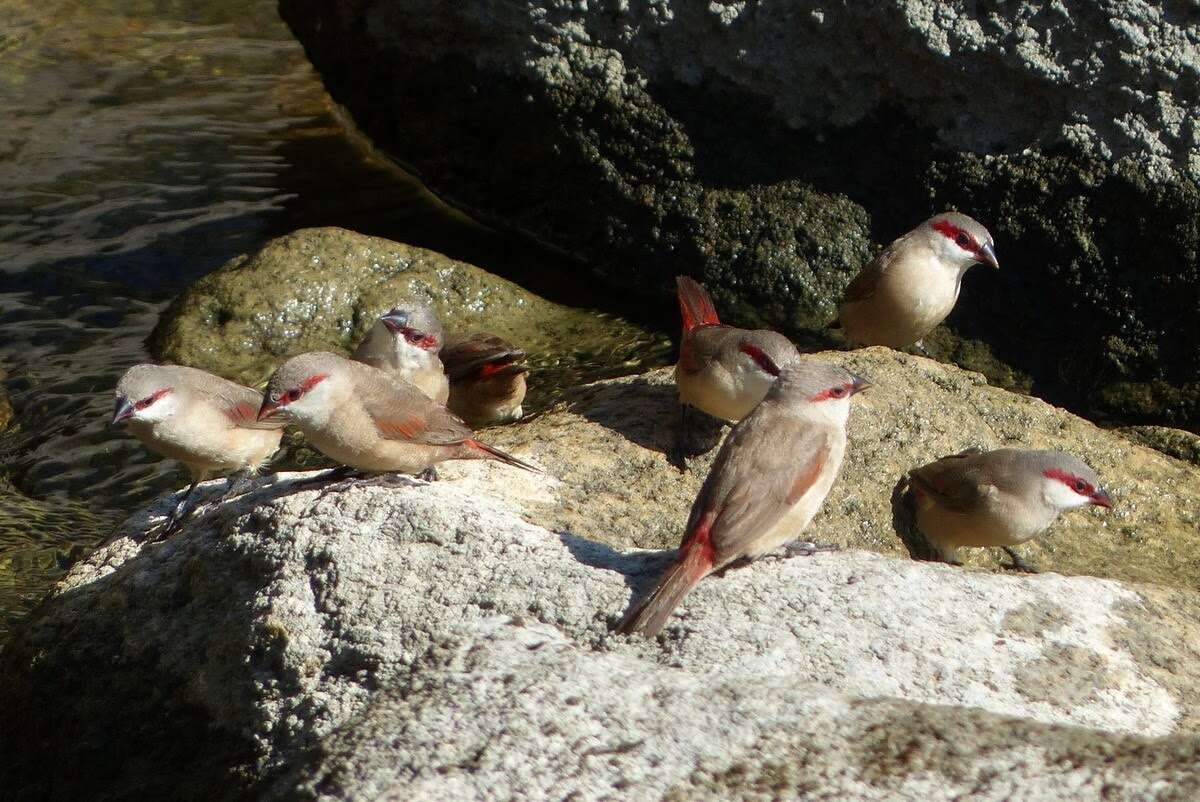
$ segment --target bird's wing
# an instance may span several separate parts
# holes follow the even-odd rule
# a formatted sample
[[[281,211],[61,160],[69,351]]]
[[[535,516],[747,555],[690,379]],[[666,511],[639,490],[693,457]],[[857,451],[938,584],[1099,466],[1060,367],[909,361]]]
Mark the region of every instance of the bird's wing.
[[[525,358],[525,352],[498,336],[484,333],[474,333],[463,339],[448,343],[441,351],[439,356],[450,380],[455,381],[468,377],[486,365],[507,365]]]
[[[773,528],[804,496],[815,484],[831,454],[835,432],[831,426],[813,424],[793,416],[757,415],[747,419],[727,439],[692,509],[688,531],[708,513],[716,513],[710,536],[717,553],[717,564],[724,564],[746,553],[750,544]]]
[[[257,420],[257,415],[262,402],[262,396],[260,392],[206,372],[195,369],[186,369],[190,388],[219,409],[229,420],[232,424],[240,428],[264,430],[275,430],[284,428],[287,423],[286,418],[274,417],[261,421]]]
[[[694,373],[702,370],[721,357],[724,350],[731,349],[736,351],[739,343],[746,330],[719,324],[699,326],[688,331],[683,335],[680,346],[679,366],[688,373]]]
[[[356,397],[375,424],[379,433],[383,438],[430,445],[453,445],[473,437],[472,430],[443,406],[430,400],[414,385],[366,365],[360,365],[356,370]]]
[[[895,262],[902,248],[908,237],[904,236],[894,241],[860,271],[847,286],[843,299],[843,303],[852,303],[865,300],[873,296],[886,273]]]
[[[911,471],[909,475],[912,484],[931,499],[948,510],[963,513],[970,512],[987,498],[996,492],[996,488],[987,478],[980,459],[982,452],[977,449],[969,449],[959,453],[943,457],[934,462]]]

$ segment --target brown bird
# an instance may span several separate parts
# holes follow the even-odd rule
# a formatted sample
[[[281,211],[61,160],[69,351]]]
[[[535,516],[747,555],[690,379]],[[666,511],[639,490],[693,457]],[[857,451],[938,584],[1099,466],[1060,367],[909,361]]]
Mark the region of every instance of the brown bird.
[[[723,444],[691,510],[675,564],[663,574],[655,589],[628,613],[616,631],[655,637],[684,596],[704,577],[739,560],[752,560],[799,536],[820,508],[838,473],[845,451],[850,397],[868,386],[867,381],[837,366],[813,360],[800,360],[782,369],[779,377],[758,407],[734,427]]]
[[[187,367],[138,364],[126,371],[116,387],[116,407],[112,424],[126,422],[130,432],[153,452],[182,463],[190,472],[192,481],[183,500],[172,515],[163,531],[164,536],[177,528],[191,511],[186,507],[198,484],[211,476],[243,471],[256,471],[277,451],[282,435],[283,421],[257,421],[260,394],[253,390],[200,370]]]
[[[909,472],[909,481],[915,497],[917,527],[945,562],[958,563],[957,547],[1003,547],[1018,568],[1026,568],[1012,548],[1044,532],[1063,511],[1089,505],[1111,507],[1111,500],[1094,471],[1078,457],[1058,451],[1003,449],[985,452],[974,448],[936,461]]]
[[[847,340],[856,345],[882,345],[897,349],[916,344],[950,314],[957,300],[963,275],[974,263],[985,263],[998,268],[993,239],[987,230],[971,217],[955,212],[948,212],[933,217],[893,242],[848,284],[839,315]]]
[[[476,333],[446,345],[439,355],[450,382],[448,408],[474,428],[521,419],[523,413],[522,405],[526,394],[526,376],[528,369],[521,363],[526,353],[496,335]]]
[[[353,353],[352,359],[393,374],[415,386],[429,398],[440,404],[446,404],[449,394],[449,382],[438,354],[444,343],[443,328],[434,311],[424,304],[410,303],[393,308],[379,318]]]
[[[800,359],[794,344],[781,334],[767,330],[748,330],[721,324],[711,299],[703,287],[687,276],[677,276],[676,281],[683,326],[679,356],[675,371],[681,406],[681,422],[676,447],[677,462],[682,465],[691,422],[688,408],[693,407],[723,421],[736,422],[747,416],[764,397],[782,368]]]
[[[266,420],[279,413],[296,424],[315,448],[343,465],[363,471],[420,474],[440,462],[453,459],[489,459],[537,472],[536,468],[500,450],[476,440],[469,428],[441,405],[430,400],[414,386],[376,368],[326,352],[313,352],[290,358],[273,374],[261,399],[258,420]]]

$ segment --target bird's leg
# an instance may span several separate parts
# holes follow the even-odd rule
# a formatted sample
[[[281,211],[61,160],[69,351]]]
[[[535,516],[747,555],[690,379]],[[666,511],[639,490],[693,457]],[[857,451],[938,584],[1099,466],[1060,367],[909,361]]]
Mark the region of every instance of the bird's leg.
[[[438,481],[438,473],[435,466],[430,466],[416,475],[416,478],[428,482],[433,482]]]
[[[691,449],[691,433],[693,426],[692,406],[681,402],[679,420],[673,449],[670,458],[671,462],[677,466],[682,473],[688,470],[686,459]]]
[[[356,474],[356,469],[344,465],[336,468],[325,471],[316,476],[303,479],[296,480],[291,483],[291,487],[298,487],[313,484],[323,484],[336,482],[350,478]]]
[[[793,540],[783,545],[780,551],[771,555],[779,559],[787,559],[799,556],[811,556],[820,552],[827,552],[840,551],[842,547],[838,544],[812,541]]]
[[[1010,565],[1004,567],[1010,570],[1013,570],[1024,573],[1037,574],[1038,570],[1029,565],[1015,550],[1010,547],[1003,547],[1004,552],[1009,556],[1012,561]]]
[[[219,505],[234,497],[247,493],[253,487],[253,480],[258,473],[252,469],[239,471],[229,476],[227,480],[226,488],[215,503]]]
[[[151,540],[156,541],[164,539],[178,531],[194,509],[195,504],[189,507],[188,503],[201,480],[197,478],[192,482],[184,496],[183,500],[177,505],[160,530]]]
[[[925,347],[922,340],[919,340],[912,345],[912,350],[917,353],[921,355],[926,357],[930,357],[930,354]]]

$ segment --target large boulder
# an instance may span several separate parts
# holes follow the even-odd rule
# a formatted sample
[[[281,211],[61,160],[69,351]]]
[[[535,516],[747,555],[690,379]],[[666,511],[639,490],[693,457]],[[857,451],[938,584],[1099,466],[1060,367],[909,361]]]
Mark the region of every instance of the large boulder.
[[[1092,508],[1063,515],[1045,536],[1019,548],[1034,565],[1046,570],[1200,588],[1200,468],[1146,447],[1039,400],[987,385],[979,374],[880,347],[853,352],[828,352],[812,356],[844,365],[870,379],[874,387],[854,398],[849,424],[849,446],[842,472],[810,534],[817,539],[892,554],[907,554],[896,530],[905,531],[903,511],[892,506],[892,490],[909,469],[969,447],[1052,448],[1077,454],[1097,470],[1116,501],[1112,510]],[[675,437],[678,407],[670,370],[660,370],[571,389],[560,403],[524,425],[489,430],[480,437],[503,448],[530,455],[561,481],[545,484],[507,471],[502,489],[483,485],[481,492],[502,492],[519,503],[534,523],[622,547],[667,548],[678,544],[689,509],[716,453],[692,460],[687,474],[672,468],[667,456]],[[968,564],[993,567],[1006,558],[998,549],[963,552]],[[455,477],[466,469],[447,464],[442,473]]]
[[[981,798],[1186,798],[1198,792],[1198,595],[1087,578],[997,575],[855,552],[763,561],[700,583],[658,640],[627,639],[610,633],[633,593],[645,592],[670,555],[618,552],[597,543],[527,523],[510,504],[461,484],[405,479],[302,487],[291,475],[261,481],[249,494],[219,506],[206,502],[187,529],[166,543],[146,544],[140,535],[169,509],[172,498],[128,521],[115,540],[75,567],[53,597],[25,621],[0,656],[0,784],[13,799],[582,799],[759,799],[767,796]],[[506,468],[474,463],[477,481]],[[224,489],[217,481],[202,489],[208,501]]]
[[[544,403],[549,389],[578,383],[581,379],[629,372],[644,360],[660,365],[668,348],[667,339],[607,314],[556,304],[479,268],[432,251],[336,228],[302,229],[270,241],[253,253],[241,255],[193,284],[170,304],[149,339],[148,346],[157,359],[200,368],[251,385],[262,383],[287,356],[314,350],[351,351],[380,315],[401,300],[416,300],[433,305],[449,334],[484,330],[503,336],[527,350],[534,375],[533,404]]]
[[[849,4],[815,2],[597,2],[478,0],[280,0],[280,9],[334,96],[375,141],[412,167],[435,191],[477,216],[582,257],[605,281],[643,293],[668,293],[672,274],[685,272],[705,279],[731,321],[773,324],[798,337],[828,322],[843,286],[870,254],[872,240],[885,243],[931,213],[958,206],[988,224],[997,239],[1003,270],[970,274],[953,324],[963,336],[986,341],[999,359],[1032,374],[1042,394],[1094,412],[1194,428],[1200,424],[1200,188],[1200,66],[1195,37],[1200,11],[1191,3],[947,4],[926,0]]]

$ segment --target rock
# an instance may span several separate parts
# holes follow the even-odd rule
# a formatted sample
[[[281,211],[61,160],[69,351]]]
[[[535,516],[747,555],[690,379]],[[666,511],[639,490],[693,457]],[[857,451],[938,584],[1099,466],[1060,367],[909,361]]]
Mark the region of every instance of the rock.
[[[1200,589],[1200,469],[1129,440],[1039,400],[986,385],[980,375],[881,347],[846,353],[832,352],[813,355],[848,367],[872,380],[873,388],[855,398],[850,418],[848,451],[840,478],[810,530],[811,538],[892,554],[907,554],[896,532],[890,495],[907,470],[967,447],[1054,448],[1077,454],[1097,470],[1116,502],[1110,511],[1091,508],[1063,515],[1046,535],[1017,549],[1038,569]],[[684,521],[716,452],[694,461],[686,475],[671,467],[666,456],[673,441],[678,412],[675,389],[669,369],[603,382],[570,391],[562,402],[523,426],[488,430],[480,438],[502,448],[531,456],[562,482],[548,487],[506,473],[502,485],[480,487],[481,492],[501,493],[518,503],[534,523],[621,547],[668,548],[678,545]],[[964,550],[968,564],[995,566],[1008,560],[999,550]],[[442,472],[452,478],[463,469],[449,464]]]
[[[434,252],[336,228],[304,229],[270,241],[255,253],[240,256],[195,283],[172,303],[151,335],[147,345],[157,359],[198,367],[253,386],[264,381],[285,357],[311,350],[351,350],[381,313],[402,299],[417,299],[434,305],[448,332],[492,331],[526,349],[533,372],[531,407],[544,403],[550,388],[576,383],[583,376],[626,374],[644,360],[660,364],[668,347],[666,339],[611,316],[552,303],[481,269]]]
[[[7,428],[13,417],[14,411],[5,388],[0,384],[0,432],[2,432]],[[0,368],[0,382],[6,378],[7,373]]]
[[[1030,2],[947,7],[932,0],[833,5],[819,2],[601,3],[396,0],[281,0],[280,9],[336,100],[350,110],[360,128],[417,172],[437,193],[493,225],[519,231],[585,260],[599,276],[624,290],[667,295],[674,273],[691,273],[707,282],[731,323],[770,324],[804,337],[831,319],[842,288],[870,254],[870,240],[884,243],[948,205],[971,212],[992,228],[1004,270],[970,275],[953,326],[969,338],[984,340],[1001,360],[1031,375],[1041,391],[1078,409],[1190,428],[1200,425],[1200,326],[1188,325],[1200,304],[1200,67],[1194,34],[1200,15],[1194,5],[1110,1],[1071,8]]]
[[[206,504],[182,535],[158,545],[121,537],[75,567],[53,597],[24,622],[0,657],[1,784],[21,798],[540,799],[703,799],[787,796],[954,799],[969,794],[992,798],[1150,798],[1167,785],[1183,799],[1200,788],[1195,777],[1200,596],[1087,578],[995,575],[856,552],[768,560],[702,582],[656,642],[609,634],[633,592],[645,592],[670,555],[616,552],[606,546],[528,524],[508,504],[460,483],[411,480],[295,487],[292,475],[261,481],[251,493],[220,506]],[[170,498],[125,524],[119,534],[136,535],[170,508]],[[473,463],[477,481],[502,468]]]
[[[1200,467],[1200,435],[1185,431],[1166,427],[1148,426],[1121,427],[1120,432],[1136,442]]]

